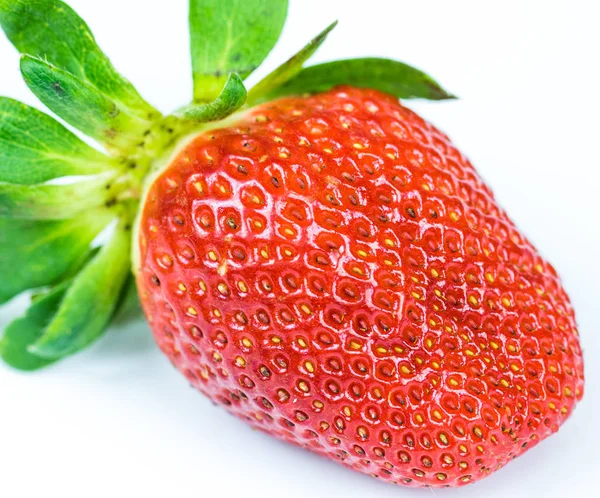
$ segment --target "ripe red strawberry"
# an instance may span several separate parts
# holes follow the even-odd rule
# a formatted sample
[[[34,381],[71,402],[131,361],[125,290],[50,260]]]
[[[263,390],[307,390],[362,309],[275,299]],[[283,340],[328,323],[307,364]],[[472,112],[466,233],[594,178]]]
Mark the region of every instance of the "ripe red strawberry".
[[[85,347],[102,333],[126,300],[132,227],[134,266],[142,304],[159,347],[197,389],[252,426],[385,480],[413,486],[457,486],[483,478],[557,430],[583,394],[583,363],[572,306],[555,273],[503,212],[470,163],[441,132],[398,102],[398,97],[451,98],[438,84],[419,71],[388,59],[358,59],[302,68],[334,25],[247,93],[242,80],[261,62],[277,39],[285,16],[287,1],[250,0],[233,10],[229,1],[191,0],[191,15],[195,102],[163,118],[114,70],[76,14],[58,0],[0,0],[0,23],[24,56],[21,69],[29,86],[52,110],[105,145],[108,156],[89,148],[47,116],[8,99],[0,100],[0,268],[7,277],[0,285],[0,303],[25,290],[42,288],[26,315],[11,324],[0,342],[0,355],[19,369],[37,369]],[[84,179],[75,183],[46,182],[74,175]],[[105,228],[105,236],[99,250],[90,243]],[[42,138],[29,143],[33,121]],[[244,43],[226,38],[233,29]],[[26,270],[9,273],[9,265]]]
[[[343,462],[360,471],[409,485],[458,485],[486,476],[554,431],[570,413],[583,388],[582,360],[572,309],[553,268],[544,261],[503,212],[468,161],[443,134],[392,98],[379,92],[345,87],[307,98],[288,98],[258,107],[228,127],[197,136],[181,150],[149,188],[140,226],[141,259],[137,278],[144,308],[159,346],[197,389],[259,429]]]

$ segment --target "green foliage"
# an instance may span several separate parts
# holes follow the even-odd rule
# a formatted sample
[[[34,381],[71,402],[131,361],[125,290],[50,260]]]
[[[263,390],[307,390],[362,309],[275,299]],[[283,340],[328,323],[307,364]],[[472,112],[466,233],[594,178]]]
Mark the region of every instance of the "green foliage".
[[[23,291],[53,284],[59,281],[73,268],[79,266],[89,252],[90,243],[103,228],[109,223],[113,216],[107,209],[97,212],[89,212],[71,219],[56,221],[39,221],[7,219],[0,218],[0,276],[0,305]]]
[[[218,96],[229,74],[233,72],[239,74],[243,80],[260,65],[274,46],[280,35],[286,18],[288,0],[189,0],[189,18],[194,89],[194,100],[199,101],[209,101]]]
[[[119,168],[116,161],[91,148],[51,117],[33,108],[12,99],[0,97],[0,182],[30,185],[65,176],[94,174]]]
[[[329,62],[305,68],[286,83],[265,93],[252,102],[256,103],[290,95],[298,95],[322,92],[338,85],[346,85],[376,89],[390,94],[402,99],[422,98],[432,100],[440,100],[456,98],[447,92],[434,80],[423,72],[403,63],[393,60],[377,58],[361,58]]]
[[[22,67],[27,82],[37,96],[64,120],[84,131],[108,146],[133,147],[141,135],[161,115],[142,98],[129,81],[121,76],[100,49],[87,25],[73,10],[60,0],[0,0],[0,24],[10,40],[21,53],[28,56]],[[88,125],[85,121],[89,119],[93,121]],[[137,134],[137,138],[130,137]]]
[[[270,93],[291,79],[302,70],[304,63],[314,54],[337,24],[337,20],[314,38],[297,53],[267,76],[251,89],[248,95],[248,101],[249,105],[253,105],[253,103],[260,100],[262,96]]]
[[[229,77],[221,93],[214,101],[204,104],[191,104],[178,112],[177,115],[184,119],[201,123],[220,120],[225,118],[243,106],[246,101],[247,93],[242,80],[236,73],[232,73]]]

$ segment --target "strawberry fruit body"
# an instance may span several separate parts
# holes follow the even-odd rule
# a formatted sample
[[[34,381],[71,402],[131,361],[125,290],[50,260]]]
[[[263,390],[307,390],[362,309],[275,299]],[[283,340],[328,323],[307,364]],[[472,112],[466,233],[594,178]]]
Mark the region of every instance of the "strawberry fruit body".
[[[0,305],[24,291],[34,291],[30,309],[9,325],[0,341],[0,355],[10,365],[27,371],[42,368],[90,345],[136,301],[136,290],[158,346],[191,384],[215,402],[254,427],[386,481],[412,486],[458,486],[484,478],[558,429],[583,395],[583,361],[573,309],[556,273],[506,215],[471,164],[439,130],[399,103],[399,98],[451,99],[450,95],[423,72],[396,61],[373,58],[343,60],[312,66],[304,64],[335,26],[334,22],[289,60],[247,91],[244,80],[267,56],[281,32],[287,11],[287,0],[189,0],[194,91],[193,102],[166,116],[147,103],[101,52],[84,22],[60,0],[0,0],[0,25],[23,56],[20,67],[28,87],[56,114],[100,143],[104,150],[92,149],[49,116],[10,99],[0,100]]]
[[[485,476],[556,430],[582,394],[582,361],[572,309],[555,273],[506,216],[469,162],[442,133],[386,94],[353,88],[339,88],[307,98],[287,98],[254,108],[230,127],[201,134],[186,144],[149,188],[141,219],[138,283],[145,312],[160,347],[192,384],[217,403],[261,430],[334,458],[358,470],[404,484],[459,485]]]

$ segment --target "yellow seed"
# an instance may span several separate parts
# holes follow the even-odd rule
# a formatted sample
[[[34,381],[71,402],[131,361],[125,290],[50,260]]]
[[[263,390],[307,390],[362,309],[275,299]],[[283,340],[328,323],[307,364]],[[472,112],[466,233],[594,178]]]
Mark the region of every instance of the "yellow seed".
[[[263,224],[260,220],[255,220],[254,222],[254,226],[258,228],[258,229],[262,229],[264,225]]]
[[[300,307],[303,312],[308,315],[312,314],[312,311],[308,305],[304,304],[303,303]]]
[[[465,352],[466,355],[469,356],[475,356],[475,353],[472,351],[468,349],[466,349]]]
[[[278,136],[274,137],[274,142],[278,143],[282,143],[283,141],[284,140],[280,137],[276,137]]]
[[[268,253],[266,249],[262,249],[260,252],[261,256],[266,259],[268,258]]]
[[[292,229],[288,228],[287,227],[284,231],[285,234],[289,236],[294,236],[295,234],[295,233]]]
[[[201,182],[194,182],[193,185],[197,191],[197,192],[201,194],[204,193],[204,188]]]
[[[242,340],[242,344],[246,347],[249,348],[253,346],[253,344],[251,340],[247,338],[243,338]]]
[[[440,277],[439,276],[439,272],[436,269],[432,268],[431,271],[432,276],[436,278]]]
[[[215,261],[217,261],[217,254],[213,251],[212,250],[208,252],[208,256],[210,260]]]
[[[437,419],[440,420],[442,419],[442,415],[441,414],[438,410],[434,410],[433,412],[433,416]]]
[[[569,409],[565,406],[564,405],[561,409],[561,413],[564,414],[566,414],[568,410]]]
[[[447,445],[449,442],[449,441],[445,433],[440,433],[439,438],[442,443]]]
[[[343,413],[348,417],[350,417],[352,413],[350,408],[346,406],[346,407],[343,408]]]
[[[551,403],[548,403],[548,407],[553,410],[557,407],[556,406],[553,402],[549,402]]]
[[[474,306],[478,306],[479,304],[479,302],[475,296],[471,295],[468,299],[470,303]]]
[[[285,159],[289,157],[290,155],[290,154],[285,152],[281,152],[279,155],[280,158]]]
[[[432,367],[436,369],[439,369],[440,368],[440,364],[438,362],[434,361],[431,364]]]
[[[353,273],[355,273],[359,275],[364,276],[364,272],[358,267],[353,267],[352,269]]]
[[[462,469],[464,469],[468,468],[468,463],[464,461],[462,461],[458,463],[458,466]]]
[[[376,348],[376,351],[381,354],[385,354],[389,352],[388,351],[387,348],[381,346]]]
[[[229,290],[228,286],[224,283],[220,283],[217,288],[221,294],[226,294]]]
[[[298,338],[297,339],[297,343],[303,348],[307,348],[308,346],[308,345],[304,338],[300,337]]]
[[[218,318],[220,318],[222,315],[220,311],[221,310],[219,310],[215,308],[214,310],[213,308],[213,315]]]
[[[438,480],[442,481],[446,479],[447,478],[446,474],[442,473],[437,473],[436,476],[438,479]]]
[[[188,289],[187,288],[184,283],[179,283],[178,287],[180,291],[184,292]]]
[[[396,156],[395,155],[391,153],[387,153],[386,155],[389,159],[394,160],[396,159]]]
[[[429,323],[431,327],[434,327],[438,324],[434,321],[436,320],[431,319],[430,318]],[[431,347],[430,345],[429,347]]]
[[[213,354],[213,358],[216,362],[220,362],[222,360],[222,356],[217,352],[214,352]]]
[[[543,271],[543,267],[539,264],[536,264],[534,267],[536,271],[538,271],[540,273],[544,272]]]
[[[418,423],[423,423],[424,420],[422,416],[423,415],[417,414],[415,415],[415,419],[416,419]]]
[[[422,184],[422,188],[426,191],[430,191],[432,189],[430,189],[429,185],[426,184]]]
[[[280,344],[281,342],[281,338],[277,336],[273,336],[271,339],[272,342],[276,344]]]
[[[439,289],[435,289],[434,292],[437,297],[442,297],[442,294],[440,290]]]
[[[238,289],[242,292],[247,292],[248,290],[248,288],[244,281],[238,281],[237,285]]]
[[[425,342],[425,344],[427,348],[431,348],[433,345],[433,341],[429,338],[427,338]]]
[[[556,367],[552,365],[549,368],[549,370],[553,373],[557,373],[558,371]]]
[[[510,344],[507,347],[508,350],[513,353],[517,351],[516,347],[514,345]]]
[[[382,395],[382,393],[380,389],[378,388],[374,388],[372,392],[373,396],[378,399],[381,399]]]
[[[569,387],[565,387],[563,390],[565,396],[570,397],[573,395],[572,391]]]
[[[358,143],[354,143],[353,146],[355,149],[360,150],[364,148],[362,144]]]
[[[298,384],[299,389],[304,392],[306,393],[309,392],[309,387],[306,382],[302,381],[301,380]]]
[[[350,341],[350,347],[355,350],[357,350],[361,349],[362,345],[361,343],[355,340],[351,340],[353,341]]]
[[[198,312],[197,311],[194,307],[190,306],[187,311],[189,312],[187,313],[193,316],[197,316]]]
[[[262,115],[258,115],[255,117],[255,121],[259,123],[262,123],[267,121],[268,119],[266,116]]]
[[[484,447],[481,445],[477,445],[476,448],[480,453],[483,453],[484,451]]]
[[[334,152],[329,148],[325,148],[323,149],[325,153],[331,154]]]
[[[459,217],[458,213],[452,212],[450,214],[451,219],[455,221],[458,221]]]
[[[394,247],[395,245],[394,241],[393,240],[388,238],[384,240],[385,245],[389,246],[390,247]]]
[[[501,379],[500,382],[504,387],[509,387],[509,383],[504,379]]]
[[[393,264],[393,262],[391,260],[385,259],[384,262],[387,266],[392,266]]]
[[[201,290],[205,292],[207,289],[207,287],[203,280],[200,280],[199,282],[199,286]]]
[[[314,365],[312,362],[308,361],[306,361],[304,367],[305,365],[306,370],[310,373],[314,373],[315,369]]]
[[[460,384],[454,379],[450,379],[449,382],[453,387],[456,387]]]
[[[467,453],[468,451],[467,447],[465,445],[461,444],[460,446],[459,444],[459,450],[463,453]]]
[[[494,276],[491,274],[486,272],[485,277],[490,283],[493,283],[495,280]]]
[[[520,370],[519,366],[515,364],[511,364],[510,367],[514,372],[518,372]]]
[[[315,408],[320,409],[324,408],[324,404],[320,401],[318,400],[314,400],[313,403],[312,403]]]
[[[476,426],[473,430],[473,431],[477,437],[482,438],[483,436],[483,434],[480,428]]]
[[[242,367],[246,366],[246,361],[243,357],[239,356],[237,356],[236,359],[235,364],[240,367]]]
[[[399,346],[394,346],[393,348],[394,352],[401,354],[404,352],[404,349]]]
[[[490,344],[493,349],[498,349],[499,347],[499,346],[496,342],[492,341],[491,340]]]
[[[510,307],[511,305],[511,304],[510,300],[505,297],[503,299],[502,297],[502,302],[505,307]]]
[[[418,300],[421,300],[422,299],[421,295],[414,291],[412,292],[411,293],[412,297],[413,297]]]
[[[403,365],[402,364],[401,368],[400,368],[402,373],[406,374],[410,374],[411,372],[411,371],[407,366]]]

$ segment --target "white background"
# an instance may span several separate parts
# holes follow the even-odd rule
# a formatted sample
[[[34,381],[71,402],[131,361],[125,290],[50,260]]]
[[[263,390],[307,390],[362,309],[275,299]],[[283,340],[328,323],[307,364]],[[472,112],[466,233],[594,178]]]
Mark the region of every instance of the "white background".
[[[409,104],[446,131],[473,161],[515,221],[559,271],[577,312],[586,362],[586,397],[560,432],[482,482],[456,490],[412,490],[383,483],[254,432],[196,393],[159,353],[144,322],[112,331],[87,351],[41,373],[25,375],[0,366],[0,495],[10,498],[141,497],[347,498],[360,497],[535,497],[598,496],[600,345],[600,235],[599,206],[600,134],[599,9],[597,0],[291,0],[290,14],[283,38],[258,75],[275,66],[336,17],[341,22],[314,60],[371,55],[394,57],[425,69],[462,100],[445,103],[413,103]],[[70,4],[89,22],[102,48],[150,101],[166,112],[188,101],[191,92],[185,0],[70,0]],[[36,102],[18,76],[18,57],[4,37],[0,37],[0,93],[32,103]],[[4,325],[17,313],[22,301],[0,310],[0,325]]]

